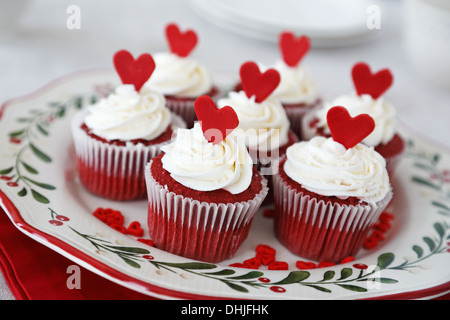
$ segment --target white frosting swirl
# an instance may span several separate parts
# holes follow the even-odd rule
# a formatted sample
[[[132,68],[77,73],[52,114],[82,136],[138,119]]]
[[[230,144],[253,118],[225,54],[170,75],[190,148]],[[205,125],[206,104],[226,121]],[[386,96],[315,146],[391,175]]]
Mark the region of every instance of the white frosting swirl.
[[[395,133],[396,122],[395,121],[396,112],[393,106],[387,102],[381,97],[377,99],[373,99],[370,95],[366,94],[360,96],[354,93],[354,94],[340,96],[330,103],[326,103],[317,113],[316,115],[319,119],[318,126],[325,128],[325,132],[329,133],[326,117],[328,110],[334,106],[342,106],[346,108],[351,116],[354,117],[360,114],[368,114],[375,120],[375,128],[371,134],[365,138],[362,142],[370,146],[375,146],[389,142],[393,137]]]
[[[278,60],[272,68],[276,69],[279,72],[281,80],[278,86],[271,95],[272,97],[281,101],[282,103],[287,104],[303,103],[308,104],[314,103],[319,97],[318,91],[315,83],[307,70],[303,67],[300,64],[294,67],[289,66],[281,60]]]
[[[200,65],[198,61],[188,57],[181,57],[172,53],[161,52],[153,55],[156,67],[151,77],[145,85],[160,92],[165,95],[173,95],[181,97],[187,97],[194,98],[207,93],[212,89],[212,76],[208,69],[204,66]]]
[[[138,93],[133,85],[121,85],[116,88],[114,93],[94,104],[87,107],[88,113],[85,119],[85,123],[92,131],[96,135],[108,140],[113,140],[118,139],[124,141],[139,139],[153,140],[163,133],[167,128],[171,121],[171,115],[169,110],[165,105],[165,98],[157,92],[143,87]]]
[[[162,159],[163,168],[169,172],[172,178],[185,186],[195,190],[204,191],[208,191],[224,189],[233,194],[237,194],[246,190],[249,186],[251,182],[253,173],[253,165],[252,160],[244,144],[239,142],[239,140],[234,132],[230,133],[225,139],[216,144],[208,142],[204,136],[199,122],[195,122],[193,129],[179,129],[176,139],[171,143],[160,148],[165,153]]]
[[[384,158],[371,147],[361,144],[349,149],[329,138],[317,136],[310,140],[297,143],[287,149],[287,159],[284,165],[284,171],[288,176],[308,190],[324,196],[336,196],[341,198],[356,197],[365,202],[374,203],[383,199],[390,190],[389,179]]]
[[[288,135],[290,124],[284,109],[279,101],[270,97],[259,103],[255,102],[255,97],[248,98],[244,91],[238,92],[229,92],[228,96],[218,100],[217,103],[218,109],[228,105],[232,107],[238,116],[239,122],[237,130],[242,132],[245,137],[245,143],[249,149],[256,149],[262,151],[266,151],[275,150],[282,146],[288,142]]]

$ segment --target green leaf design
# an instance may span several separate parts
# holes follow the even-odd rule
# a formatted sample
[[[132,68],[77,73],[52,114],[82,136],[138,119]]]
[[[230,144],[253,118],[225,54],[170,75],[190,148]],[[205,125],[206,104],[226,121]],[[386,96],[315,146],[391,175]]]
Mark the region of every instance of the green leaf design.
[[[25,131],[25,129],[20,129],[22,130],[17,130],[9,133],[9,137],[16,137],[22,135]]]
[[[436,231],[442,239],[445,235],[445,231],[443,227],[440,223],[436,223],[435,222],[434,227]]]
[[[136,262],[132,260],[125,257],[120,256],[122,260],[124,260],[127,264],[131,266],[131,267],[138,268],[138,269],[142,267]]]
[[[435,206],[436,206],[443,209],[447,211],[450,211],[450,208],[444,204],[441,203],[436,201],[432,201],[431,203]]]
[[[432,188],[436,190],[440,190],[440,187],[425,179],[418,177],[412,177],[412,181]]]
[[[174,263],[164,262],[166,263],[162,263],[166,266],[179,268],[184,269],[198,270],[207,269],[211,269],[216,268],[216,265],[207,263],[198,262],[178,263]]]
[[[23,161],[21,161],[21,163],[28,172],[34,174],[38,174],[38,171],[33,167],[29,165]]]
[[[335,271],[329,270],[324,273],[322,281],[327,281],[332,279],[335,275]]]
[[[48,136],[48,134],[49,134],[47,130],[45,130],[42,126],[38,124],[37,127],[38,129],[43,135]]]
[[[221,281],[223,282],[229,286],[231,288],[237,291],[241,292],[248,293],[248,289],[242,286],[241,286],[229,281]]]
[[[9,167],[11,168],[8,168],[0,170],[0,174],[3,175],[10,173],[13,169],[13,167]]]
[[[392,253],[386,253],[379,256],[378,259],[377,267],[381,270],[387,268],[393,261],[395,257],[396,256]]]
[[[29,144],[29,145],[34,154],[43,161],[48,163],[52,161],[50,157],[44,153],[32,143]]]
[[[129,253],[142,254],[148,254],[151,252],[146,249],[137,247],[133,247],[115,246],[106,246],[109,248],[120,251]]]
[[[252,271],[245,274],[238,276],[232,277],[228,277],[228,279],[239,280],[251,279],[259,277],[261,277],[264,273],[260,271]]]
[[[422,257],[424,252],[422,248],[420,246],[414,245],[413,247],[413,251],[415,251],[419,259],[420,258]]]
[[[276,283],[277,284],[287,284],[296,283],[304,280],[308,278],[309,278],[310,274],[308,271],[293,271],[289,273],[287,277]]]
[[[340,277],[338,280],[343,280],[351,276],[353,272],[352,268],[344,268],[341,270]]]
[[[427,237],[423,237],[423,241],[427,244],[431,252],[432,251],[436,248],[434,241],[431,238]]]
[[[309,284],[305,285],[307,286],[326,293],[330,293],[333,292],[329,289],[325,288],[321,286]]]
[[[230,269],[225,269],[220,271],[207,273],[204,274],[210,275],[221,276],[225,276],[235,274],[235,271]]]
[[[54,190],[57,188],[51,185],[46,183],[42,183],[31,179],[27,177],[22,177],[26,180],[42,188],[49,190]]]
[[[347,290],[358,292],[367,292],[367,290],[366,288],[354,285],[346,284],[336,284],[339,286]]]
[[[32,189],[31,188],[31,192],[34,199],[41,203],[48,204],[50,201],[44,196],[38,192]]]
[[[27,191],[25,187],[21,189],[18,193],[18,195],[22,197],[26,195],[27,195]]]

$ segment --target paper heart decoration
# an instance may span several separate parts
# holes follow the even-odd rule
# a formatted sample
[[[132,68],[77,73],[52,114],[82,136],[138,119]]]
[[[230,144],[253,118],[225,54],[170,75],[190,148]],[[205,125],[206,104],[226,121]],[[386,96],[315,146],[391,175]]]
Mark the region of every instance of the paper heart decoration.
[[[167,26],[165,31],[167,40],[168,40],[170,51],[175,54],[181,57],[187,57],[197,44],[198,40],[197,34],[193,30],[189,30],[182,32],[176,24],[172,23]]]
[[[255,96],[255,101],[259,103],[265,100],[277,87],[280,82],[280,75],[277,70],[273,69],[268,69],[262,74],[258,66],[255,62],[250,61],[243,64],[240,69],[240,75],[242,87],[248,98]]]
[[[284,32],[280,34],[279,42],[279,46],[283,60],[288,66],[293,67],[297,66],[302,59],[305,55],[310,49],[311,45],[310,40],[307,36],[301,36],[297,38],[293,33],[289,32]]]
[[[239,122],[238,117],[233,108],[229,106],[225,106],[219,109],[217,107],[213,100],[208,95],[204,95],[197,98],[194,103],[194,106],[197,117],[201,125],[202,130],[205,137],[210,143],[216,144],[225,139],[227,135],[233,131],[238,126]]]
[[[155,68],[155,63],[151,55],[147,53],[141,55],[135,60],[129,51],[121,50],[116,52],[113,58],[114,66],[123,84],[133,84],[136,90],[138,92],[152,74]]]
[[[344,145],[348,149],[353,147],[365,139],[375,128],[375,123],[372,117],[367,114],[360,114],[354,117],[351,117],[347,109],[341,106],[335,106],[330,109],[327,114],[327,121],[333,140]]]
[[[382,95],[392,84],[393,80],[393,76],[389,69],[383,69],[375,73],[372,73],[369,66],[365,63],[361,62],[354,65],[352,69],[352,77],[356,91],[358,95],[367,94],[371,95],[373,99],[376,99]]]

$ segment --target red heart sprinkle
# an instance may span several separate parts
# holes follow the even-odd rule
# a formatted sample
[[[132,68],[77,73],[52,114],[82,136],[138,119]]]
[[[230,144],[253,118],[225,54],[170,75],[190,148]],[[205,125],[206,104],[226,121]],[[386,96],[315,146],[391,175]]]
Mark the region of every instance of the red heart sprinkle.
[[[248,268],[253,269],[258,269],[261,265],[261,261],[256,257],[248,259],[243,262]]]
[[[303,270],[309,269],[313,269],[317,267],[315,263],[313,262],[297,261],[296,264],[297,268]]]
[[[335,106],[330,109],[327,114],[327,121],[333,140],[344,145],[348,149],[356,145],[367,137],[375,128],[375,123],[372,117],[367,114],[360,114],[352,118],[347,110],[341,106]]]
[[[270,246],[268,245],[262,244],[258,244],[255,250],[257,254],[258,253],[264,254],[271,255],[275,256],[276,252],[276,250]]]
[[[237,114],[232,107],[228,106],[218,109],[214,101],[208,95],[203,95],[196,99],[194,103],[195,111],[205,137],[210,143],[216,144],[224,140],[229,133],[238,126],[239,122]]]
[[[279,41],[279,45],[284,62],[290,67],[294,67],[299,64],[299,63],[305,55],[310,49],[311,45],[310,40],[307,36],[301,36],[297,38],[295,36],[292,32],[283,32],[280,36]]]
[[[170,49],[171,52],[181,57],[187,57],[197,44],[198,40],[197,34],[192,30],[188,30],[182,33],[177,24],[172,23],[167,26],[165,30]]]
[[[356,91],[358,95],[367,94],[371,95],[373,99],[377,99],[379,97],[392,85],[393,81],[393,76],[389,69],[383,69],[375,73],[372,73],[369,66],[365,63],[361,62],[354,65],[352,69],[352,77]]]
[[[335,266],[335,263],[333,262],[319,262],[317,266],[317,268],[322,268],[326,267]]]
[[[240,69],[240,75],[242,87],[248,98],[255,96],[255,101],[259,103],[265,100],[277,87],[280,81],[280,76],[277,70],[273,69],[268,69],[262,74],[258,66],[255,62],[250,61],[243,64]]]
[[[143,230],[141,227],[140,223],[138,221],[134,221],[130,223],[130,225],[126,228],[127,233],[135,236],[142,236],[144,231]]]
[[[151,55],[147,53],[141,55],[135,60],[129,51],[123,50],[119,50],[114,56],[113,60],[115,68],[120,77],[123,84],[133,84],[136,90],[139,91],[141,88],[151,76],[155,68],[155,63]]]
[[[287,262],[281,261],[272,261],[268,266],[268,270],[288,270],[289,268],[289,266]]]
[[[256,256],[261,262],[263,265],[267,265],[271,263],[271,262],[275,260],[275,256],[274,254],[266,253],[257,253]]]

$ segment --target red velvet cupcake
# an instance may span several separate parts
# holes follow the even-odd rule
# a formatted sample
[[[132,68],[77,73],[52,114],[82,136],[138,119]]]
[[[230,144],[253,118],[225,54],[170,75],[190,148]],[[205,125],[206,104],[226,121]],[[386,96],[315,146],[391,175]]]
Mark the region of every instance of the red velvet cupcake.
[[[213,84],[213,80],[212,75],[209,69],[190,56],[191,53],[195,48],[198,42],[198,37],[194,30],[189,30],[182,32],[176,24],[168,24],[165,30],[166,38],[169,44],[170,52],[161,52],[153,55],[155,60],[156,66],[155,72],[147,83],[146,86],[162,93],[166,99],[167,107],[174,113],[180,116],[185,121],[188,128],[191,128],[197,119],[194,108],[194,103],[196,98],[202,95],[207,95],[215,99],[219,94],[219,90],[217,86]]]
[[[145,166],[150,159],[161,153],[160,147],[170,142],[177,128],[186,126],[181,118],[172,114],[165,106],[165,99],[160,93],[140,87],[148,78],[153,70],[154,64],[151,55],[142,55],[136,61],[127,51],[119,51],[114,58],[115,66],[124,84],[117,86],[115,91],[95,104],[89,106],[73,118],[71,125],[77,159],[77,167],[80,181],[87,190],[96,195],[109,199],[121,201],[128,200],[144,199],[146,195],[146,189],[144,175]],[[141,70],[133,74],[132,70]]]
[[[175,140],[162,148],[164,153],[153,159],[146,167],[145,175],[148,193],[148,223],[150,236],[157,247],[166,251],[189,258],[209,262],[217,262],[231,258],[248,235],[253,219],[268,191],[265,180],[253,167],[252,161],[244,144],[241,143],[235,132],[230,132],[239,123],[236,114],[230,107],[218,110],[212,100],[205,95],[196,100],[195,108],[199,121],[190,129],[180,129]]]
[[[250,61],[243,64],[240,69],[241,82],[243,86],[242,90],[238,92],[234,91],[229,92],[227,96],[220,99],[217,102],[219,108],[228,105],[232,105],[237,114],[239,119],[239,125],[236,130],[240,132],[241,137],[246,145],[256,167],[268,180],[269,189],[271,189],[271,177],[278,169],[279,162],[283,157],[288,147],[298,141],[298,139],[294,132],[290,129],[290,123],[285,111],[280,102],[270,96],[280,83],[280,74],[274,69],[269,69],[263,72],[260,71],[259,66],[255,63]],[[272,199],[271,190],[266,198],[265,204],[269,204]]]
[[[280,164],[279,172],[273,178],[275,212],[274,221],[275,233],[280,242],[293,253],[307,259],[323,262],[339,262],[345,257],[357,255],[370,229],[392,199],[392,191],[384,158],[372,148],[358,142],[373,129],[374,123],[370,116],[358,117],[354,122],[342,106],[330,109],[328,121],[332,128],[333,139],[317,136],[308,141],[302,141],[288,148],[286,157]]]
[[[352,116],[364,113],[369,114],[374,120],[376,125],[374,131],[367,137],[362,142],[369,146],[373,146],[386,160],[388,173],[392,177],[404,151],[406,145],[404,140],[397,130],[396,125],[396,112],[394,106],[384,99],[383,94],[392,84],[392,75],[388,69],[384,69],[372,74],[367,64],[363,63],[358,63],[353,66],[352,75],[353,81],[356,89],[355,93],[340,96],[332,101],[307,113],[304,117],[303,122],[303,136],[306,140],[316,135],[330,137],[330,131],[326,122],[326,115],[329,109],[336,105],[344,105]]]
[[[322,101],[316,84],[307,68],[301,63],[303,59],[310,50],[310,39],[306,36],[295,37],[294,33],[288,32],[284,32],[280,34],[278,42],[281,58],[269,67],[259,66],[261,70],[274,69],[280,74],[280,82],[271,94],[270,97],[279,101],[284,109],[290,124],[290,128],[301,141],[302,139],[302,119],[305,114],[312,109],[320,106]],[[239,91],[243,89],[241,83],[235,87],[233,91]]]

